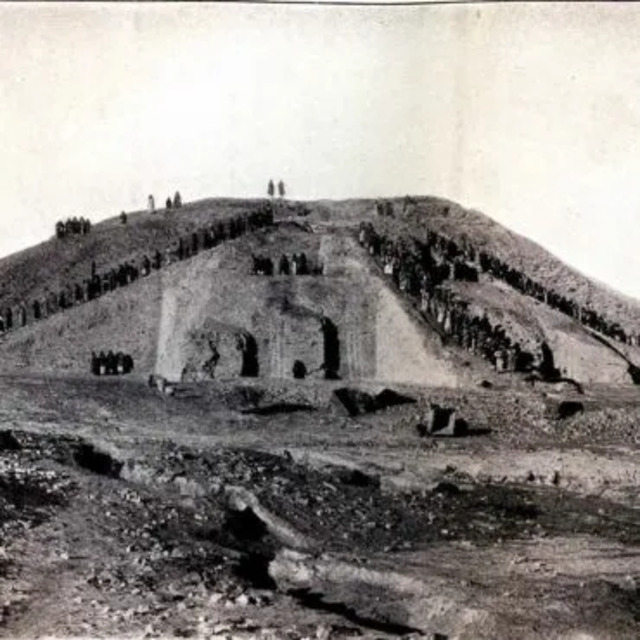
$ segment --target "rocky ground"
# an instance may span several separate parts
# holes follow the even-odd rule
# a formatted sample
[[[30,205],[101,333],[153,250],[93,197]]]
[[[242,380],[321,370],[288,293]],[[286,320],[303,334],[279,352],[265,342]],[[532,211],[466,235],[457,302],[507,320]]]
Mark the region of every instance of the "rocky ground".
[[[606,395],[601,389],[583,397],[586,411],[559,421],[551,410],[558,399],[539,391],[414,391],[414,402],[348,418],[319,385],[254,387],[229,384],[183,388],[175,397],[166,398],[133,382],[31,379],[0,379],[0,415],[5,426],[0,435],[0,634],[5,637],[81,636],[98,637],[267,637],[596,638],[636,638],[640,631],[640,515],[636,509],[639,462],[633,429],[635,390]],[[469,437],[452,439],[421,437],[415,426],[427,401],[455,404],[472,426]]]

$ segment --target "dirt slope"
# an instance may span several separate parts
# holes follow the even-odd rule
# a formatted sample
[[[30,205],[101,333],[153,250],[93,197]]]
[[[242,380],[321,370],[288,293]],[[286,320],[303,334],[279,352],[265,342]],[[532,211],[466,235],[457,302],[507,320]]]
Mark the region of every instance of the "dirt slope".
[[[353,419],[336,419],[326,399],[313,402],[313,410],[258,415],[245,409],[299,391],[310,400],[327,385],[316,381],[245,386],[218,383],[188,387],[191,393],[167,399],[136,382],[32,377],[0,379],[0,416],[13,432],[2,431],[0,457],[0,584],[2,637],[263,637],[388,638],[392,637],[507,638],[634,638],[638,636],[638,514],[633,505],[640,461],[628,438],[605,432],[616,454],[573,440],[564,448],[554,446],[548,430],[563,428],[543,416],[544,397],[536,393],[446,390],[430,391],[429,398],[458,405],[474,425],[488,419],[493,430],[487,435],[440,443],[426,440],[402,421],[415,406]]]
[[[54,238],[25,250],[0,259],[0,308],[42,296],[47,290],[57,292],[67,284],[81,282],[91,275],[91,265],[94,261],[99,272],[118,265],[126,260],[139,259],[145,253],[151,256],[156,249],[162,251],[180,237],[203,225],[228,216],[251,211],[263,201],[220,199],[212,199],[186,204],[180,209],[159,210],[154,214],[142,212],[129,212],[127,224],[123,225],[118,217],[110,218],[93,226],[90,233],[85,236],[69,236],[62,239]]]
[[[402,214],[402,203],[398,200],[395,208],[400,218],[414,229],[431,229],[442,232],[452,238],[467,237],[475,244],[490,252],[546,287],[558,290],[564,295],[569,296],[584,306],[590,305],[632,329],[640,327],[640,302],[589,278],[564,263],[536,243],[508,229],[481,212],[464,208],[456,203],[439,198],[428,197],[413,199],[415,204],[411,205]]]
[[[525,348],[543,341],[549,345],[554,355],[554,361],[563,376],[588,383],[602,381],[617,384],[632,384],[632,378],[629,372],[629,360],[621,353],[604,342],[597,339],[572,319],[527,296],[522,295],[499,282],[469,283],[458,282],[450,287],[464,299],[470,301],[475,312],[481,315],[484,311],[494,323],[503,325]]]
[[[88,276],[93,259],[100,269],[166,246],[198,226],[223,217],[252,210],[262,204],[264,200],[207,199],[186,204],[179,210],[159,210],[154,216],[144,212],[129,212],[127,225],[122,225],[116,216],[96,224],[88,236],[73,236],[60,240],[54,238],[24,251],[0,259],[0,308],[41,295],[47,289],[57,291],[63,283],[81,281]],[[407,225],[415,232],[431,229],[445,233],[454,238],[467,237],[545,285],[558,288],[583,304],[590,302],[593,306],[604,310],[631,326],[640,326],[640,303],[589,279],[563,263],[538,245],[504,227],[480,212],[468,210],[453,202],[433,197],[414,197],[406,208],[402,199],[393,199],[396,224]],[[301,210],[309,211],[309,216],[295,219],[313,224],[354,225],[375,215],[375,199],[354,199],[341,201],[324,200],[299,203],[289,202],[274,203],[277,217],[295,216]]]

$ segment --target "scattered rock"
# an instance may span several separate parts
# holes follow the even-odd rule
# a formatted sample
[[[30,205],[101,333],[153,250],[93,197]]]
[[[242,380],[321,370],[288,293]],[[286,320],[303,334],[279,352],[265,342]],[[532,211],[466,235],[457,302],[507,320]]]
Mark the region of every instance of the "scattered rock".
[[[580,413],[584,413],[584,404],[579,401],[570,401],[566,400],[560,402],[556,409],[555,415],[556,419],[561,420],[568,418]]]
[[[365,473],[358,469],[349,469],[345,470],[340,470],[337,475],[344,484],[361,487],[380,487],[381,482],[379,477]]]
[[[238,606],[244,607],[249,605],[250,603],[250,599],[248,595],[244,593],[241,593],[235,600],[235,604]]]

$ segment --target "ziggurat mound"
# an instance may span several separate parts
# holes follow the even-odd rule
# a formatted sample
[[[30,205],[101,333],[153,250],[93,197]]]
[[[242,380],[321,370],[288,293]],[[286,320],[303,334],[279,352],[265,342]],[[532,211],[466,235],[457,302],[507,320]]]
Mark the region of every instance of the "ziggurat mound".
[[[327,376],[327,358],[333,358],[333,373],[345,380],[371,380],[443,387],[476,385],[482,380],[496,380],[496,373],[486,360],[443,338],[442,330],[381,272],[380,265],[358,242],[359,224],[370,224],[385,237],[420,242],[433,232],[476,247],[521,270],[538,283],[559,290],[579,304],[588,304],[627,329],[640,326],[640,304],[589,281],[531,242],[503,228],[482,215],[437,198],[392,199],[393,216],[378,216],[374,200],[298,202],[274,201],[275,224],[246,233],[167,266],[87,302],[5,332],[0,347],[4,371],[88,373],[91,353],[112,349],[132,355],[139,378],[154,373],[175,381],[197,381],[247,376],[291,379],[294,362],[302,361],[309,377],[321,378]],[[45,296],[90,276],[93,262],[98,273],[161,251],[205,226],[264,207],[265,201],[212,199],[184,205],[180,210],[129,213],[127,225],[114,218],[96,225],[89,235],[52,240],[0,261],[0,309]],[[634,344],[620,344],[481,271],[477,282],[447,280],[440,284],[472,311],[504,329],[521,348],[534,350],[543,342],[550,348],[559,375],[585,383],[633,384],[638,350]],[[252,275],[253,255],[269,256],[276,266],[280,256],[304,252],[310,264],[322,267],[322,275]],[[508,372],[498,378],[517,385],[522,377]],[[243,355],[248,340],[254,350],[250,367]],[[323,328],[326,320],[334,327],[330,346]]]

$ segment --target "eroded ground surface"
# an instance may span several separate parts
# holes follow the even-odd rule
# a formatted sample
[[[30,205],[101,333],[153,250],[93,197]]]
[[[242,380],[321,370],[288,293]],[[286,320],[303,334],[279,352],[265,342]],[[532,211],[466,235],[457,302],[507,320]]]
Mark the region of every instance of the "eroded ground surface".
[[[135,382],[0,378],[0,635],[8,637],[79,636],[102,637],[263,637],[636,638],[640,636],[640,514],[636,507],[640,460],[635,439],[636,391],[592,390],[582,398],[586,411],[563,420],[552,416],[557,397],[543,390],[403,391],[418,402],[353,417],[345,416],[324,385],[259,386],[227,384],[184,387],[168,398]],[[466,439],[422,438],[415,427],[427,400],[456,406],[472,428]]]

